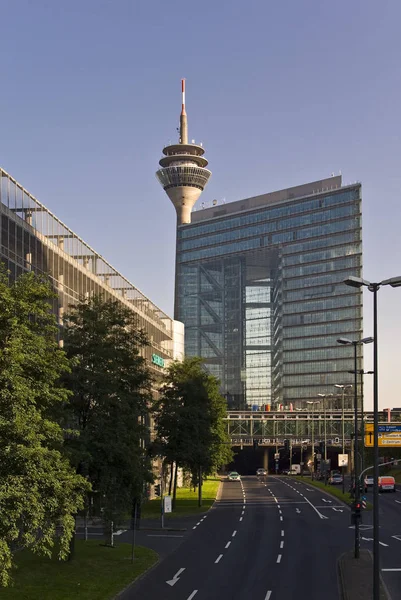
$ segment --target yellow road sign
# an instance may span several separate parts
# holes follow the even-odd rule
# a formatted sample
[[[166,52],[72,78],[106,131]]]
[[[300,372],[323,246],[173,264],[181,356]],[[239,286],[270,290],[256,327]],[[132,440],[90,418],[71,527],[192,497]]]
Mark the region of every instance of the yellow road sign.
[[[401,425],[379,424],[378,443],[379,447],[401,447]],[[364,439],[365,447],[373,447],[374,443],[374,427],[372,423],[366,423],[364,429],[365,434]]]

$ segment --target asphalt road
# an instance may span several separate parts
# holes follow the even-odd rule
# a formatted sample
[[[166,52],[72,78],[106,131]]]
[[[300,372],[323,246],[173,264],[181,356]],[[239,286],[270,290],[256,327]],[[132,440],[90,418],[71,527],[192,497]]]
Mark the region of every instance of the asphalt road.
[[[341,553],[352,548],[353,532],[350,528],[350,510],[316,489],[287,477],[268,476],[259,480],[255,477],[244,477],[242,482],[224,482],[221,498],[208,513],[197,521],[172,552],[153,569],[121,596],[121,600],[249,600],[292,600],[296,598],[312,600],[332,600],[338,600],[337,559]]]
[[[380,555],[380,564],[382,577],[392,599],[395,600],[401,598],[401,493],[399,489],[396,493],[386,492],[379,494]],[[373,511],[365,511],[363,515],[363,521],[361,535],[361,547],[373,549]],[[366,495],[368,501],[372,502],[372,492],[370,489]]]

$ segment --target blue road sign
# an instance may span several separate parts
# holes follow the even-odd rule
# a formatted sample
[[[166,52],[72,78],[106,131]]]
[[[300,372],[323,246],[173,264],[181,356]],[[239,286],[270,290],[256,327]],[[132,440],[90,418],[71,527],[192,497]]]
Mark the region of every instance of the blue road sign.
[[[383,432],[387,433],[396,432],[401,432],[401,425],[379,425],[378,427],[378,431],[383,433]]]

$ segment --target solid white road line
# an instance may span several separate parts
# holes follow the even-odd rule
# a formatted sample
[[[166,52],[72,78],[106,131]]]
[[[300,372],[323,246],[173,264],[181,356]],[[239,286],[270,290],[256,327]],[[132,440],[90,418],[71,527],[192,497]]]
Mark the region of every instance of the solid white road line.
[[[272,591],[269,590],[266,595],[265,598],[265,600],[269,600],[271,596],[272,592]]]
[[[215,564],[216,564],[220,561],[223,556],[223,554],[220,554],[216,560],[215,559]]]
[[[381,571],[392,572],[400,572],[401,570],[401,568],[384,568],[380,570],[383,570]]]
[[[233,533],[232,532],[232,537],[236,537],[235,536],[237,532],[235,529]]]
[[[228,541],[225,547],[226,550],[229,546],[230,546],[231,542],[230,540],[229,543]]]
[[[280,553],[277,558],[277,561],[275,562],[280,563],[281,561],[282,556]]]
[[[194,590],[188,598],[187,600],[192,600],[198,591],[199,590]]]
[[[281,541],[280,544],[280,545],[281,550],[284,546],[284,541]]]

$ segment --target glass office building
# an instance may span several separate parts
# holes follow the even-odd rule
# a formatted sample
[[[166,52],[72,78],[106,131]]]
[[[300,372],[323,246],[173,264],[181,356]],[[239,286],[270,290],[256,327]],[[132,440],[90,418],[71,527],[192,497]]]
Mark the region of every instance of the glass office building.
[[[81,298],[100,294],[106,299],[118,300],[136,314],[139,326],[146,332],[151,345],[141,350],[157,382],[163,373],[165,361],[183,356],[183,326],[169,317],[106,260],[51,212],[10,175],[0,168],[0,259],[9,271],[12,279],[26,271],[32,271],[49,276],[57,296],[53,303],[53,308],[61,326],[64,312]]]
[[[221,380],[223,392],[231,409],[276,409],[281,406],[306,407],[307,401],[316,400],[319,393],[335,392],[334,385],[353,383],[353,347],[337,345],[337,338],[360,339],[362,332],[362,294],[360,290],[346,286],[342,281],[350,275],[361,277],[362,266],[361,211],[361,184],[342,186],[341,175],[311,183],[193,212],[191,223],[179,226],[177,232],[176,315],[185,325],[185,353],[203,357],[208,369]],[[362,354],[358,359],[358,368],[362,367]]]

